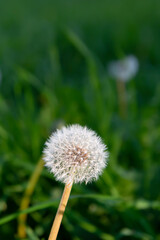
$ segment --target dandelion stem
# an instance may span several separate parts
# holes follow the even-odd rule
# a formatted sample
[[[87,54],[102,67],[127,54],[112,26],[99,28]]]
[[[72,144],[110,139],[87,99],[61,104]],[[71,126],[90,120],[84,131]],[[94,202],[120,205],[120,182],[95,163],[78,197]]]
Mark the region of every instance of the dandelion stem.
[[[116,82],[117,82],[117,89],[118,95],[119,109],[119,113],[122,119],[125,119],[127,114],[127,110],[126,95],[126,90],[124,81],[122,81],[118,79]]]
[[[65,210],[70,194],[72,186],[72,184],[66,184],[64,190],[59,206],[59,207],[56,214],[52,227],[48,240],[56,240],[60,226],[63,216]]]

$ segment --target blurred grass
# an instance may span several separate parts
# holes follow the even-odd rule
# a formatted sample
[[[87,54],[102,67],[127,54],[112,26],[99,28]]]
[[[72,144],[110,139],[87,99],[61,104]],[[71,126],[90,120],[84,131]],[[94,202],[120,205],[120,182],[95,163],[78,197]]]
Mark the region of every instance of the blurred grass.
[[[22,198],[30,177],[41,155],[44,143],[51,132],[60,124],[78,123],[89,127],[97,131],[108,146],[110,153],[110,163],[98,181],[89,185],[75,185],[67,209],[59,235],[59,239],[75,240],[82,239],[142,239],[146,240],[155,239],[160,239],[159,229],[160,223],[159,211],[160,193],[159,189],[160,181],[160,124],[160,33],[159,29],[160,21],[160,4],[158,0],[114,1],[76,1],[70,0],[48,1],[7,1],[0,1],[0,70],[2,74],[0,85],[0,209],[1,223],[7,222],[0,226],[0,239],[17,239],[17,223],[16,219],[20,213],[19,209]],[[24,211],[28,213],[27,228],[27,239],[47,239],[56,210],[55,200],[59,199],[63,186],[56,181],[44,168],[31,199],[31,206]],[[135,54],[140,62],[140,70],[136,77],[126,85],[128,105],[128,116],[124,121],[119,117],[116,87],[115,81],[108,76],[106,64],[111,60],[128,54]],[[115,199],[128,199],[117,205]],[[111,197],[110,201],[106,200],[106,196]]]

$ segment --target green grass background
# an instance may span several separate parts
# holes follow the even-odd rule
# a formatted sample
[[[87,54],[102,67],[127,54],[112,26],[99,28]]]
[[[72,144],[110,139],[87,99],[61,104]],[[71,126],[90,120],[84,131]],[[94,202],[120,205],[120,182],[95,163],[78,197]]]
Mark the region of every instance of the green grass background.
[[[0,5],[0,70],[2,74],[0,85],[0,223],[0,239],[17,239],[17,219],[20,203],[30,177],[33,172],[42,153],[44,143],[52,131],[62,124],[78,123],[82,125],[86,125],[96,131],[101,136],[108,147],[110,158],[108,166],[97,182],[86,185],[74,185],[59,234],[58,239],[68,240],[93,239],[115,240],[124,239],[138,239],[149,240],[160,239],[160,140],[160,2],[156,0],[111,0],[80,0],[63,0],[5,1],[1,0]],[[31,199],[31,208],[27,209],[28,214],[27,225],[27,240],[47,239],[63,188],[63,185],[55,181],[51,174],[44,168]],[[128,54],[133,54],[138,57],[140,65],[139,71],[134,79],[126,84],[128,111],[127,118],[122,121],[118,111],[118,100],[115,80],[110,78],[107,71],[107,65],[111,60],[120,58]]]

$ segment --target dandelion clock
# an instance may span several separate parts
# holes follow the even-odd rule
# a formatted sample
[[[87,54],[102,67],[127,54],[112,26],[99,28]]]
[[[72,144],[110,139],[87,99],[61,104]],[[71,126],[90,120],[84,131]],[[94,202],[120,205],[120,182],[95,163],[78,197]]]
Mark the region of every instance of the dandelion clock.
[[[44,153],[44,157],[45,165],[54,176],[56,180],[61,182],[65,184],[64,192],[63,193],[56,216],[54,220],[52,228],[50,233],[49,240],[56,240],[57,236],[62,219],[63,215],[71,190],[73,183],[80,183],[85,182],[86,184],[93,181],[98,179],[99,175],[100,175],[107,164],[108,154],[106,146],[103,143],[100,137],[98,137],[96,133],[86,127],[83,127],[79,125],[72,125],[67,127],[64,127],[60,130],[58,130],[52,134],[45,144]]]
[[[115,78],[116,79],[117,87],[118,100],[119,110],[120,115],[122,119],[125,119],[127,115],[127,97],[126,88],[125,84],[130,81],[133,77],[135,77],[138,71],[139,67],[139,62],[135,55],[128,55],[122,59],[115,61],[111,61],[108,66],[108,71],[111,77]]]
[[[110,75],[114,78],[119,80],[120,81],[127,82],[133,78],[137,73],[138,72],[139,64],[138,59],[133,55],[129,55],[122,59],[115,61],[111,61],[108,66],[108,70]]]

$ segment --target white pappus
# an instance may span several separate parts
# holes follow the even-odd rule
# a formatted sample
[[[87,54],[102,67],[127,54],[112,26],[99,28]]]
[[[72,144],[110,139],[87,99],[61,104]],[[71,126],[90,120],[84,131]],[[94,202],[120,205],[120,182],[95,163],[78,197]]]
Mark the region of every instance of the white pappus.
[[[136,74],[138,72],[139,64],[138,59],[133,55],[129,55],[122,59],[115,61],[111,61],[108,66],[108,70],[110,75],[114,78],[121,81],[126,82],[133,78]]]
[[[84,182],[87,183],[97,179],[99,175],[100,175],[107,164],[108,160],[108,155],[107,147],[103,143],[100,137],[93,131],[85,127],[75,124],[67,127],[63,127],[62,129],[58,130],[52,134],[45,144],[44,152],[44,158],[45,164],[54,175],[56,180],[60,181],[64,183],[80,183]]]

